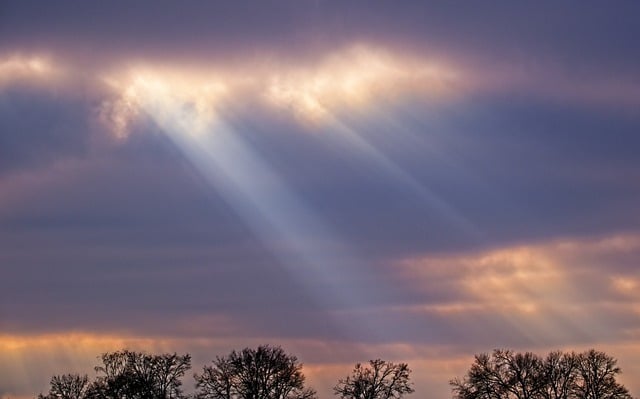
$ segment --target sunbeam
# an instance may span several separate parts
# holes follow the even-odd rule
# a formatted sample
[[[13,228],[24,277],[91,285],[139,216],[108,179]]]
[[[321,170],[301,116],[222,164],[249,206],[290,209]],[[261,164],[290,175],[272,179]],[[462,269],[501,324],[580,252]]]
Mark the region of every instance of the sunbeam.
[[[216,110],[216,100],[210,91],[203,93],[194,88],[177,88],[157,77],[136,77],[128,88],[124,89],[125,110],[130,113],[124,120],[142,112],[149,116],[218,194],[230,205],[251,230],[273,253],[295,281],[302,285],[312,300],[324,309],[355,308],[375,302],[370,298],[371,289],[358,282],[357,272],[362,270],[362,263],[347,243],[309,208],[278,174],[243,137],[242,133],[235,130]],[[375,340],[385,336],[386,326],[370,318],[356,316],[354,322],[337,326],[347,336],[368,336]],[[221,88],[217,93],[225,93]],[[377,291],[376,296],[384,295]]]
[[[444,216],[450,223],[466,236],[470,236],[477,240],[481,240],[481,231],[469,220],[457,210],[433,191],[424,183],[417,180],[416,178],[406,171],[380,149],[377,147],[355,128],[335,117],[328,110],[326,118],[330,121],[328,129],[340,135],[342,139],[348,142],[360,152],[366,155],[392,179],[407,187],[410,192],[417,196],[420,200],[424,201],[425,205],[434,210],[440,215]]]

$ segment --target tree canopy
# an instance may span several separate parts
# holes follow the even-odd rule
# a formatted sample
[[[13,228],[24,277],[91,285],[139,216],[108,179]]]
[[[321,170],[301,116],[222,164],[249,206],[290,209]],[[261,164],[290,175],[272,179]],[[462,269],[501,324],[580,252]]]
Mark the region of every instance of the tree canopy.
[[[202,375],[195,374],[197,392],[195,396],[199,399],[311,399],[316,397],[316,391],[305,387],[305,378],[302,372],[302,366],[295,356],[286,354],[282,348],[265,345],[254,349],[246,348],[239,352],[233,351],[226,357],[216,357],[212,365],[204,366]]]
[[[463,378],[450,381],[454,399],[621,399],[631,399],[631,395],[625,387],[616,381],[616,377],[621,371],[615,359],[602,352],[591,350],[579,354],[557,351],[549,353],[545,359],[531,352],[520,353],[509,350],[497,349],[490,354],[484,353],[477,355],[471,367]]]
[[[409,380],[409,376],[411,372],[407,364],[403,363],[396,364],[379,359],[369,361],[368,365],[357,364],[350,375],[344,379],[340,379],[338,383],[334,388],[334,393],[342,399],[400,399],[406,394],[415,392]]]
[[[191,355],[166,354],[156,355],[126,350],[116,352],[106,353],[101,356],[102,365],[94,368],[100,375],[88,390],[88,398],[95,399],[176,399],[183,397],[182,384],[181,379],[187,370],[191,368]]]
[[[39,394],[38,399],[80,399],[84,398],[89,384],[89,380],[87,375],[82,376],[75,374],[67,374],[54,376],[50,379],[50,392],[46,395]]]

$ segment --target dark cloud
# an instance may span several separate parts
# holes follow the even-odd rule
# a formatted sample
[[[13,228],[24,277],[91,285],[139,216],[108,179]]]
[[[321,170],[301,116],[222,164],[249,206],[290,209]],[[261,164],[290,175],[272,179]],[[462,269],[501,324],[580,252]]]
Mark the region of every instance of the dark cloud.
[[[51,4],[15,1],[2,3],[0,30],[8,48],[18,45],[22,49],[56,49],[61,52],[82,53],[86,59],[123,54],[135,58],[167,55],[174,56],[208,57],[223,54],[251,54],[270,48],[285,57],[298,53],[312,53],[320,48],[334,47],[339,43],[362,41],[391,44],[409,49],[440,54],[452,53],[462,56],[471,54],[486,60],[506,59],[522,66],[550,62],[572,73],[583,74],[634,75],[640,61],[640,55],[633,39],[638,34],[634,16],[639,10],[635,2],[621,2],[614,8],[595,2],[571,2],[560,5],[550,2],[516,6],[507,2],[460,7],[446,2],[391,4],[384,2],[348,2],[320,1],[311,3],[292,1],[265,1],[258,4],[243,2],[193,2],[187,7],[168,1],[155,2],[153,6],[141,1],[91,2],[58,2]]]
[[[22,85],[15,85],[8,88],[0,89],[0,167],[0,176],[16,170],[46,166],[62,158],[83,156],[88,150],[90,139],[89,123],[92,111],[91,104],[87,104],[82,98],[69,98],[50,89],[32,88]]]

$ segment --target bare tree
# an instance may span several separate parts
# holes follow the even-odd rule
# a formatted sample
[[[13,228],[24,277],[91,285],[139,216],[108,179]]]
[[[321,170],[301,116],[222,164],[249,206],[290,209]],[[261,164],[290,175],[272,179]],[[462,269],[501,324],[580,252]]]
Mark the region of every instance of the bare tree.
[[[412,385],[409,380],[411,371],[405,363],[396,364],[379,359],[374,360],[370,360],[367,366],[357,363],[350,376],[340,380],[334,388],[334,393],[342,399],[400,399],[406,394],[410,394],[414,392]]]
[[[503,375],[504,381],[504,389],[513,397],[517,399],[532,399],[539,396],[544,386],[543,371],[543,362],[540,357],[530,352],[518,353],[508,350],[496,350],[493,355],[496,359],[498,367]]]
[[[533,353],[518,353],[508,350],[496,349],[491,355],[484,353],[476,356],[471,368],[465,377],[461,380],[457,378],[449,382],[457,399],[504,399],[508,398],[521,399],[532,399],[538,397],[543,386],[542,375],[543,368],[541,359]]]
[[[601,352],[590,350],[578,355],[574,353],[552,352],[544,359],[532,353],[518,353],[508,350],[495,350],[491,355],[485,354],[476,355],[474,362],[464,378],[451,380],[454,399],[631,399],[627,389],[616,381],[615,376],[621,372],[616,365],[616,360]]]
[[[582,399],[631,399],[631,396],[626,388],[617,382],[615,378],[622,370],[617,366],[617,360],[601,352],[592,349],[579,355],[577,365],[579,376],[580,377],[575,385],[576,396]]]
[[[265,345],[254,349],[245,348],[240,352],[233,351],[226,357],[216,357],[211,366],[205,366],[201,375],[195,374],[197,398],[202,399],[312,399],[316,397],[316,392],[304,386],[305,378],[302,372],[302,366],[295,356],[287,355],[282,348]]]
[[[191,366],[191,360],[190,355],[165,354],[159,355],[154,355],[126,350],[116,352],[106,353],[101,356],[102,364],[94,369],[101,374],[95,382],[91,384],[87,391],[87,398],[92,399],[178,399],[183,397],[181,379]]]
[[[81,376],[76,374],[68,374],[64,375],[59,375],[52,377],[50,384],[50,388],[49,392],[46,396],[41,394],[37,397],[40,399],[81,399],[85,397],[85,394],[89,384],[88,376],[86,375]]]
[[[578,355],[573,352],[569,353],[564,353],[560,351],[554,351],[549,353],[545,359],[543,367],[544,369],[544,380],[545,384],[542,393],[543,399],[569,399],[573,397],[578,376]]]

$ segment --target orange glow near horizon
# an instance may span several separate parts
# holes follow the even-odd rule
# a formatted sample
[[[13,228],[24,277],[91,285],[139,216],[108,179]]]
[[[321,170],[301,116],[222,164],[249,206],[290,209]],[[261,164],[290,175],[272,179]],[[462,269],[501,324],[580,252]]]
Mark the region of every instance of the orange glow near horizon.
[[[18,335],[0,335],[0,383],[12,390],[0,394],[0,398],[31,398],[39,392],[27,391],[37,385],[45,393],[50,376],[63,373],[87,373],[91,378],[100,353],[126,348],[157,353],[177,351],[194,355],[193,373],[217,355],[225,355],[231,348],[240,349],[245,346],[257,345],[265,342],[259,340],[215,339],[194,342],[183,338],[163,338],[72,332],[24,336]],[[454,348],[404,343],[388,344],[355,344],[281,340],[284,348],[297,356],[304,364],[303,369],[308,385],[318,390],[321,399],[332,398],[332,388],[339,378],[347,376],[356,362],[365,362],[376,357],[395,362],[406,362],[413,371],[412,378],[416,386],[416,392],[438,393],[437,397],[449,395],[449,385],[441,383],[463,374],[473,362],[473,353],[460,352]],[[640,346],[636,343],[603,343],[596,347],[618,358],[623,371],[620,381],[633,391],[639,388],[633,378],[640,370],[635,366],[640,358]],[[564,348],[551,347],[545,348],[514,348],[518,350],[532,350],[540,355],[556,349],[581,351],[589,349],[594,345],[578,345]],[[327,357],[327,353],[340,353],[339,359],[332,361],[313,360]],[[193,389],[190,373],[184,379],[185,389]],[[345,353],[352,351],[358,354],[351,360],[344,360]],[[197,353],[205,348],[207,354]],[[492,347],[483,351],[492,351]]]

